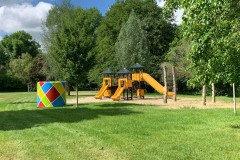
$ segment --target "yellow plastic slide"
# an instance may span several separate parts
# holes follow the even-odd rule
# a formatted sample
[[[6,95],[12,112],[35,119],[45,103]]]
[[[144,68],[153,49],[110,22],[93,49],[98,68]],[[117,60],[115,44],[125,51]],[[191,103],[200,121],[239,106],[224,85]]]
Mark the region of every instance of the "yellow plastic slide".
[[[118,87],[115,93],[111,98],[111,99],[115,101],[119,101],[120,99],[120,97],[123,91],[124,91],[124,87],[118,86]]]
[[[97,99],[102,99],[102,97],[105,91],[106,91],[108,87],[109,86],[104,83],[100,90],[95,97]]]
[[[143,77],[142,77],[144,81],[148,83],[150,85],[158,92],[161,94],[164,94],[164,87],[160,84],[152,77],[148,74],[147,73],[143,73]],[[173,96],[173,92],[168,92],[168,96]]]

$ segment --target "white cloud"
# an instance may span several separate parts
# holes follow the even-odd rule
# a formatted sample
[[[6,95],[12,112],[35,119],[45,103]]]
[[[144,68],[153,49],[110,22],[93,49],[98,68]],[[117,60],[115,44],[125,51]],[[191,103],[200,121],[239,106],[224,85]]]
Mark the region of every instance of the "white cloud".
[[[42,22],[46,19],[48,12],[53,6],[52,4],[43,2],[39,2],[36,6],[34,6],[28,3],[16,4],[8,6],[4,6],[0,7],[0,21],[1,23],[0,28],[0,32],[11,33],[21,30],[23,30],[32,35],[34,39],[38,40],[36,41],[41,41],[41,35],[40,35],[42,31],[41,26]],[[3,1],[5,5],[7,3],[9,4],[15,2],[19,2],[22,0],[10,0],[9,2],[4,0],[0,0],[1,5]]]
[[[182,16],[184,11],[182,8],[181,10],[177,10],[174,14],[175,18],[175,23],[179,25],[180,24],[182,23]]]
[[[0,34],[0,42],[3,38]]]
[[[175,23],[178,25],[182,23],[182,16],[184,11],[182,8],[181,10],[177,10],[174,14],[175,18]],[[163,0],[156,0],[159,7],[164,7],[165,1]]]
[[[156,0],[159,7],[162,7],[160,8],[164,7],[164,5],[165,1],[161,0]]]

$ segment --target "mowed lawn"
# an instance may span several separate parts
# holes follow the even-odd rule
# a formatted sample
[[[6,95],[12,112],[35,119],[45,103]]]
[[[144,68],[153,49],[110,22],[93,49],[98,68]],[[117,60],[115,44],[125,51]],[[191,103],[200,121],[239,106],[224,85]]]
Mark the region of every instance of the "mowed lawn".
[[[36,108],[36,93],[0,93],[0,159],[20,159],[24,160],[33,159],[54,159],[75,160],[83,159],[96,160],[134,159],[138,160],[163,159],[219,159],[240,159],[240,116],[233,116],[232,109],[195,109],[191,108],[177,109],[161,109],[161,106],[147,106],[131,104],[124,104],[116,102],[106,103],[83,104],[77,109],[72,105],[62,108],[58,108],[42,109]]]

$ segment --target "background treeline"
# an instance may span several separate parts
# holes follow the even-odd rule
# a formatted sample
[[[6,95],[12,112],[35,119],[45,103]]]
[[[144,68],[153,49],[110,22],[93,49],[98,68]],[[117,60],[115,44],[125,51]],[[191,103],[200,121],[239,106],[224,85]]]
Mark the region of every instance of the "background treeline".
[[[27,90],[25,89],[34,90],[37,81],[48,80],[67,80],[71,87],[79,87],[82,89],[96,89],[102,84],[102,72],[108,68],[117,71],[123,68],[128,68],[135,63],[139,63],[145,66],[145,71],[149,73],[156,79],[161,82],[162,80],[162,74],[161,65],[166,64],[169,68],[169,83],[171,86],[171,65],[175,65],[177,69],[177,75],[178,91],[182,93],[198,93],[201,87],[196,85],[195,89],[186,87],[188,80],[193,76],[191,72],[187,70],[189,63],[187,56],[191,46],[191,39],[184,39],[181,37],[182,33],[181,26],[177,26],[173,21],[173,17],[167,18],[163,15],[163,9],[158,6],[155,0],[117,0],[115,4],[111,6],[104,17],[96,8],[84,9],[71,5],[70,1],[65,0],[62,5],[53,7],[49,12],[46,22],[43,23],[43,49],[40,49],[40,45],[26,32],[20,31],[4,37],[0,44],[0,90]],[[217,94],[227,94],[231,93],[227,84],[217,83]],[[147,87],[149,92],[154,90],[150,87]]]

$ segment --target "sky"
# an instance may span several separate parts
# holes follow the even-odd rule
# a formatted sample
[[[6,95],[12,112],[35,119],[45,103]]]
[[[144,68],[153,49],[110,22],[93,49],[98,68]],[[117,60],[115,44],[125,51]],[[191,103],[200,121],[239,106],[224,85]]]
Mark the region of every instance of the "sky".
[[[42,40],[41,36],[42,30],[41,25],[46,19],[48,12],[53,6],[57,4],[61,4],[61,0],[0,0],[0,41],[4,36],[18,31],[23,30],[31,34],[33,38],[41,44],[41,40]],[[99,9],[103,16],[107,12],[110,6],[114,4],[115,0],[72,0],[71,2],[75,7],[79,6],[85,9],[93,7]],[[176,23],[179,24],[181,23],[181,16],[183,11],[180,10],[175,13],[176,19]],[[158,5],[162,8],[164,5],[164,0],[156,0]]]

